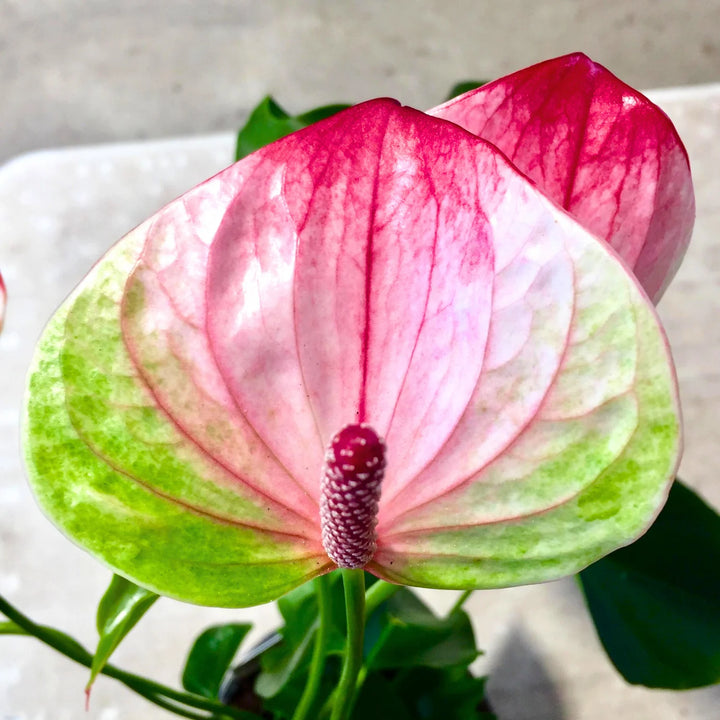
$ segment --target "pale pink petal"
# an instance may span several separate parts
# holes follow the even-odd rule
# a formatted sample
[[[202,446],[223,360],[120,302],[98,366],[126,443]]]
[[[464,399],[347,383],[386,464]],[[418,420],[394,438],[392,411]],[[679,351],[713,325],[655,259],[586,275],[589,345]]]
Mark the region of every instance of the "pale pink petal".
[[[508,165],[498,162],[495,174],[484,173],[488,183],[480,199],[494,230],[492,238],[496,258],[502,257],[501,248],[512,248],[508,263],[498,269],[486,358],[474,393],[454,431],[435,458],[409,482],[392,482],[392,446],[388,446],[388,484],[394,489],[381,497],[377,551],[368,569],[390,581],[434,587],[493,587],[546,580],[572,573],[642,533],[661,506],[675,472],[681,448],[677,388],[666,339],[650,304],[632,277],[611,251],[525,182]],[[523,281],[504,288],[503,273]]]
[[[266,203],[257,210],[259,189],[252,177],[228,212],[211,252],[209,332],[219,365],[238,405],[285,464],[316,487],[323,449],[332,434],[349,422],[369,422],[392,445],[397,477],[410,478],[442,447],[469,399],[483,360],[492,291],[492,255],[488,252],[487,223],[476,199],[474,139],[450,125],[384,100],[359,107],[324,125],[323,132],[301,134],[262,153],[276,172],[277,203],[268,182]],[[496,153],[486,150],[490,164]]]
[[[489,337],[483,368],[462,418],[429,467],[412,478],[388,476],[383,491],[379,531],[394,524],[398,515],[448,492],[504,451],[535,417],[554,381],[565,353],[574,311],[574,268],[563,242],[564,238],[555,213],[548,210],[548,204],[538,201],[538,193],[503,162],[487,164],[488,151],[480,145],[477,152],[482,177],[487,180],[477,200],[488,213],[496,259]]]
[[[159,405],[167,412],[177,426],[219,465],[218,472],[234,479],[239,491],[254,493],[268,503],[268,517],[283,516],[310,537],[317,534],[317,512],[315,500],[294,479],[265,445],[235,403],[218,369],[205,332],[207,264],[211,243],[237,188],[254,165],[251,161],[235,165],[170,205],[139,230],[146,236],[145,248],[127,284],[123,315],[123,324],[127,347]]]

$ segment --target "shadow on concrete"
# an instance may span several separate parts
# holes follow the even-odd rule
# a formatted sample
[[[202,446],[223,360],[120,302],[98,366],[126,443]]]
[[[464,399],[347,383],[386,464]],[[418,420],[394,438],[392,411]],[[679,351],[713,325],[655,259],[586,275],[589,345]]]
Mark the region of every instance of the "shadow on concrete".
[[[544,664],[542,658],[520,625],[511,631],[490,669],[487,686],[490,703],[499,720],[570,720],[563,709],[560,694]]]

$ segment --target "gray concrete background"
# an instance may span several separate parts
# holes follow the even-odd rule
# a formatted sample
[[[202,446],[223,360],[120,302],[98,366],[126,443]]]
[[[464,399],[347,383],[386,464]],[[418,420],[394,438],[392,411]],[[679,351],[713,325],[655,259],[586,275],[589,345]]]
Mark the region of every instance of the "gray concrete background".
[[[319,103],[360,100],[388,94],[421,109],[438,103],[456,80],[469,77],[492,78],[533,62],[581,49],[631,83],[642,88],[720,81],[720,0],[309,0],[0,0],[0,162],[27,150],[65,145],[192,134],[234,129],[263,95],[270,91],[290,110],[300,111]]]

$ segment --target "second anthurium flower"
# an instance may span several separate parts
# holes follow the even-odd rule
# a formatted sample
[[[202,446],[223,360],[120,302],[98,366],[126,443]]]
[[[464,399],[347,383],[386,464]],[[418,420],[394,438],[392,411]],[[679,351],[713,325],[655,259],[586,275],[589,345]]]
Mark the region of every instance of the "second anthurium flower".
[[[651,302],[629,268],[654,299],[664,290],[687,245],[694,213],[686,152],[663,112],[582,55],[535,65],[424,114],[387,99],[363,103],[263,148],[173,202],[121,240],[97,265],[50,322],[40,343],[29,380],[25,446],[33,485],[44,510],[75,540],[127,577],[157,592],[197,603],[236,607],[266,602],[340,563],[404,584],[451,588],[495,587],[542,581],[575,572],[645,531],[664,501],[678,461],[681,443],[677,390],[670,354]]]

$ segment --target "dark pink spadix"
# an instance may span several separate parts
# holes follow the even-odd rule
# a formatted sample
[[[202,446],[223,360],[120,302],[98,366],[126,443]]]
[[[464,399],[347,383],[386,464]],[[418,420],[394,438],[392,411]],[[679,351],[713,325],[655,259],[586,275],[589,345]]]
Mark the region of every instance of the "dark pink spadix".
[[[386,464],[385,456],[386,448],[384,442],[371,427],[365,424],[353,424],[345,427],[334,436],[326,452],[321,485],[320,513],[323,545],[328,555],[340,568],[361,568],[371,560],[376,548],[376,527],[381,484]]]

